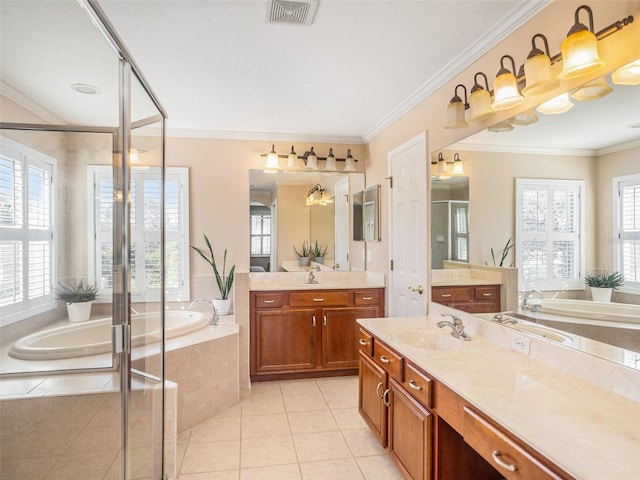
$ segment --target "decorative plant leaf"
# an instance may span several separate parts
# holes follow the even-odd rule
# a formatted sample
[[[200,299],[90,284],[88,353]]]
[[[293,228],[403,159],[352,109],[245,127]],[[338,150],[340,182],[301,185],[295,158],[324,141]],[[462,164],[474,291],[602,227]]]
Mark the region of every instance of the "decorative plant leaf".
[[[609,272],[606,270],[589,275],[585,275],[585,282],[588,286],[592,287],[601,288],[609,288],[616,289],[624,284],[624,278],[621,273],[616,271],[612,272]]]
[[[93,301],[96,299],[99,290],[97,285],[89,285],[88,282],[85,284],[82,278],[78,284],[78,280],[74,276],[74,279],[66,284],[58,283],[59,287],[54,292],[56,298],[67,303],[79,303]]]
[[[225,249],[223,259],[223,266],[222,275],[219,273],[216,262],[211,243],[206,234],[203,234],[209,252],[209,256],[201,249],[192,245],[191,248],[197,252],[205,261],[211,265],[218,288],[222,299],[228,299],[230,294],[234,279],[235,265],[232,266],[229,275],[226,277],[226,269],[227,249]]]

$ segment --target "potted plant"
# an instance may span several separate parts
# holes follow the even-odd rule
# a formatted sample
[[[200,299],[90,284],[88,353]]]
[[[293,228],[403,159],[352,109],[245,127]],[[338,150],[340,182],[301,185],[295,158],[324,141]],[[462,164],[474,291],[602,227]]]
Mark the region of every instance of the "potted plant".
[[[610,302],[611,300],[612,291],[618,288],[624,284],[624,278],[620,272],[609,272],[606,270],[589,275],[585,275],[585,282],[591,289],[592,300],[602,302]]]
[[[309,256],[311,253],[311,245],[305,240],[302,245],[300,252],[294,244],[294,248],[293,246],[294,252],[299,256],[299,266],[307,266],[310,264],[310,260]]]
[[[234,280],[235,265],[232,266],[227,276],[226,273],[226,267],[227,249],[224,250],[222,275],[219,273],[211,244],[206,234],[203,235],[208,249],[208,255],[201,249],[194,246],[190,246],[206,261],[211,265],[220,294],[220,298],[213,298],[212,303],[219,315],[228,315],[231,311],[231,302],[230,295]]]
[[[324,258],[326,254],[328,251],[328,247],[327,245],[323,245],[318,242],[318,240],[316,240],[315,244],[314,244],[312,253],[313,253],[315,263],[316,262],[322,264],[324,263]]]
[[[92,303],[96,300],[99,288],[95,285],[90,285],[82,279],[79,281],[75,278],[66,284],[59,283],[59,288],[54,291],[56,299],[64,301],[67,305],[68,319],[72,322],[81,322],[89,320],[90,316]]]

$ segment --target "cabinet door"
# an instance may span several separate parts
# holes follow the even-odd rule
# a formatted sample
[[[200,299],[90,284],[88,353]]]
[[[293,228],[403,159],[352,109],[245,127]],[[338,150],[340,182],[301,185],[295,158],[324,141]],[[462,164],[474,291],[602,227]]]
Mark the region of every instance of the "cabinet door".
[[[431,479],[432,437],[432,415],[421,405],[408,395],[398,383],[391,379],[389,383],[390,396],[388,436],[389,453],[401,469],[407,478],[414,480],[427,480]]]
[[[356,318],[370,318],[378,316],[378,307],[360,307],[358,308],[326,308],[322,310],[322,333],[323,353],[322,364],[324,368],[358,368],[359,332],[359,327],[356,322]]]
[[[387,409],[384,402],[384,398],[387,387],[387,373],[368,356],[360,351],[359,358],[359,412],[383,446],[386,446],[387,440]]]
[[[317,322],[315,309],[303,309],[255,311],[255,343],[256,373],[272,373],[312,369],[316,366],[315,350]]]

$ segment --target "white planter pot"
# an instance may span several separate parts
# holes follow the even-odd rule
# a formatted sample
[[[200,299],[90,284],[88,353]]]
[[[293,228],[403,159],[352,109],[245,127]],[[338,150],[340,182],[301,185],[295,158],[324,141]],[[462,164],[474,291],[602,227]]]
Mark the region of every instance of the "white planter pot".
[[[610,302],[612,294],[613,288],[607,288],[591,287],[591,292],[592,300],[599,302]]]
[[[302,266],[309,266],[310,262],[310,258],[308,257],[299,257],[299,265]]]
[[[68,318],[70,322],[83,322],[89,320],[91,312],[92,302],[83,302],[79,303],[67,303]]]
[[[212,303],[219,315],[229,315],[231,312],[231,299],[227,299],[213,298]]]

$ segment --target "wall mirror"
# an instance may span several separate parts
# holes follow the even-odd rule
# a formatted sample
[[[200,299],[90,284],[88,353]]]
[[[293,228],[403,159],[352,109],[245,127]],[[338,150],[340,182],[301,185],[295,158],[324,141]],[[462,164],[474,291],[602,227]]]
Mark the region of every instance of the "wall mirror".
[[[463,176],[453,176],[447,177],[440,176],[431,178],[431,232],[432,268],[441,269],[445,260],[468,262],[469,258],[469,177]]]
[[[470,177],[468,204],[473,213],[469,218],[468,258],[469,264],[492,265],[491,249],[500,252],[508,239],[516,240],[516,179],[563,180],[584,180],[584,236],[579,246],[585,267],[579,271],[579,288],[569,289],[561,286],[544,292],[545,298],[567,298],[591,301],[590,290],[584,287],[584,275],[603,269],[613,270],[617,266],[615,246],[618,242],[613,230],[620,215],[614,210],[616,205],[615,178],[640,176],[640,86],[616,85],[605,75],[603,91],[612,90],[600,99],[578,101],[580,92],[570,91],[571,109],[563,114],[545,115],[532,109],[537,121],[528,125],[512,125],[499,132],[485,130],[432,154],[432,162],[436,161],[439,153],[451,159],[456,151],[463,161],[465,174]],[[631,326],[626,330],[583,324],[575,318],[551,326],[580,336],[571,346],[579,347],[590,338],[626,349],[603,349],[603,357],[640,369],[640,328]],[[639,305],[640,293],[637,283],[614,293],[613,302]],[[436,256],[443,235],[433,213],[432,247]],[[438,198],[438,186],[435,179],[432,183],[432,197]],[[530,289],[526,284],[518,283],[519,296]],[[628,254],[638,254],[637,239]],[[507,266],[516,257],[509,254]],[[432,268],[442,268],[435,259]]]
[[[323,261],[326,266],[340,271],[355,270],[364,270],[364,244],[355,240],[353,199],[354,192],[362,192],[364,185],[364,173],[354,173],[310,171],[281,171],[269,175],[262,170],[250,170],[250,220],[251,244],[250,259],[251,270],[272,272],[300,270],[296,264],[298,257],[294,250],[294,245],[300,252],[303,241],[328,247]],[[308,202],[307,197],[314,188],[313,199],[318,201]]]
[[[380,229],[379,225],[380,221],[380,185],[375,185],[366,189],[363,194],[363,226],[364,240],[377,242],[381,240],[380,233]]]

